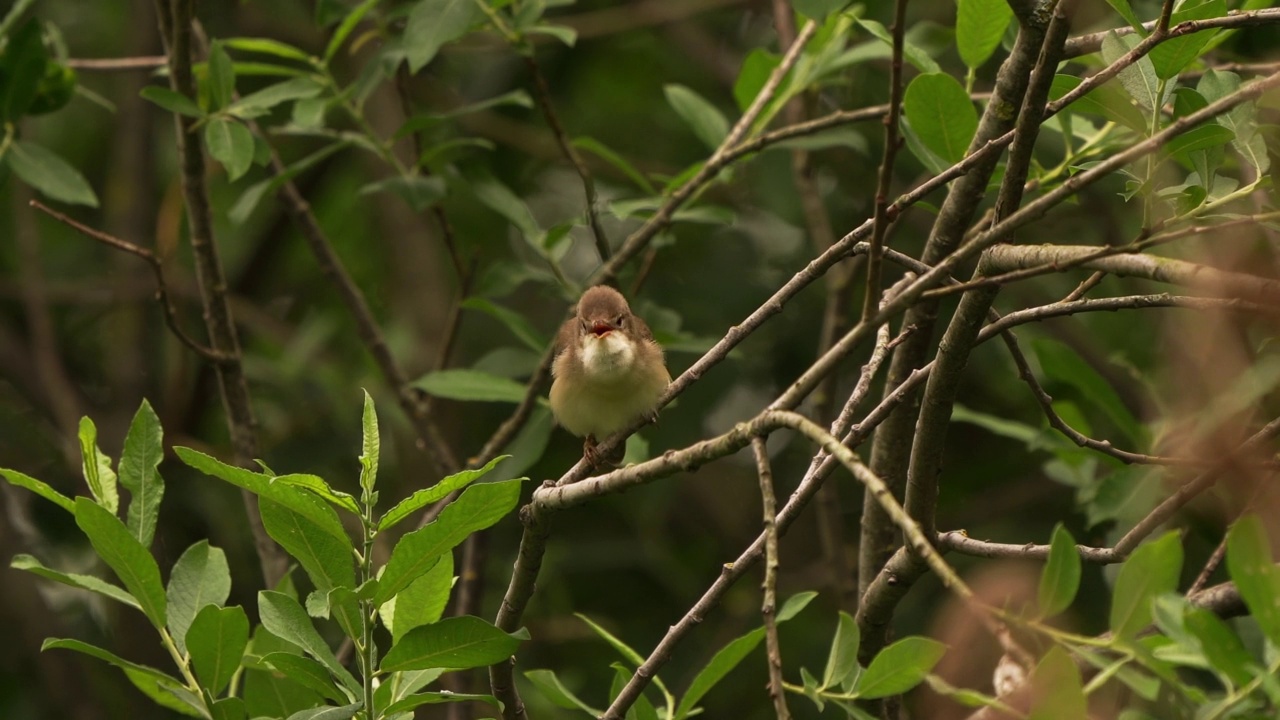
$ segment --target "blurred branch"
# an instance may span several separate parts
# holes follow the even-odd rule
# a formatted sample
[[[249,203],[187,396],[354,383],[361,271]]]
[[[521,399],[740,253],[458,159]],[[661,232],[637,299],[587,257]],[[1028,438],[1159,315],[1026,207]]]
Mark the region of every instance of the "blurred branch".
[[[992,248],[985,254],[994,270],[1013,270],[1068,263],[1121,276],[1131,276],[1159,282],[1185,286],[1215,293],[1225,293],[1253,302],[1266,305],[1280,304],[1280,281],[1243,273],[1226,271],[1190,262],[1138,253],[1097,256],[1098,248],[1090,246],[1027,246],[999,245]]]
[[[1000,68],[991,100],[987,104],[965,158],[961,163],[969,165],[959,173],[944,172],[919,187],[927,187],[940,177],[950,175],[957,180],[948,190],[921,254],[921,261],[930,266],[949,255],[958,246],[995,169],[1000,148],[1012,140],[1012,128],[1042,44],[1043,29],[1020,24],[1014,47]],[[917,414],[917,397],[912,390],[904,404],[876,431],[871,451],[871,469],[888,481],[897,496],[901,496],[907,478]],[[903,384],[916,368],[924,363],[933,338],[938,306],[936,302],[925,300],[906,309],[903,325],[916,328],[911,337],[895,350],[889,367],[884,394]],[[872,580],[900,543],[894,529],[873,499],[864,496],[858,566],[858,595],[864,597]],[[901,198],[883,212],[891,218],[904,207]],[[872,319],[864,314],[863,325]]]
[[[78,471],[81,462],[79,448],[73,440],[77,435],[79,420],[82,414],[80,395],[67,372],[58,348],[58,340],[48,295],[38,233],[30,215],[18,208],[15,214],[15,240],[17,245],[22,303],[29,334],[30,350],[40,392],[44,395],[59,437],[59,445],[70,468]],[[13,195],[15,206],[32,194],[25,187],[15,185]]]
[[[839,606],[843,608],[854,607],[856,598],[843,531],[844,522],[839,485],[823,484],[818,494],[816,511],[818,534],[829,585],[836,594]],[[816,253],[821,254],[832,246],[836,239],[820,189],[816,181],[810,152],[802,147],[793,147],[790,152],[792,177],[800,202],[805,224]],[[859,255],[832,267],[826,275],[823,312],[816,353],[823,354],[844,330],[848,321],[846,292],[863,256]],[[788,0],[773,0],[773,15],[780,45],[789,46],[795,39],[795,11]],[[821,424],[830,422],[833,414],[837,376],[832,374],[814,391],[814,416]],[[807,118],[806,101],[813,93],[791,98],[782,111],[789,127],[803,125]]]
[[[241,363],[239,342],[227,298],[227,284],[213,235],[203,152],[194,123],[198,121],[175,114],[174,119],[181,176],[192,251],[194,256],[207,330],[213,351],[226,355],[226,361],[214,364],[236,463],[249,468],[258,454],[257,422],[252,409],[247,380]],[[162,34],[169,60],[170,89],[188,98],[199,97],[192,69],[192,0],[154,0]],[[256,496],[246,490],[242,494],[266,586],[273,588],[286,571],[288,558],[263,529]]]
[[[789,720],[790,716],[782,683],[782,662],[778,640],[776,618],[776,577],[778,565],[778,543],[776,521],[776,502],[771,468],[764,437],[756,437],[752,441],[762,499],[762,521],[765,538],[765,565],[762,586],[763,599],[761,612],[765,629],[770,694],[778,720]]]
[[[625,240],[614,256],[597,270],[588,281],[588,285],[600,284],[614,278],[618,270],[641,250],[663,229],[670,223],[676,210],[693,196],[706,183],[717,175],[729,162],[728,155],[748,134],[756,120],[777,91],[783,80],[799,59],[803,48],[816,33],[818,25],[810,20],[805,25],[750,105],[700,170],[671,195],[651,217]]]
[[[904,89],[902,77],[903,65],[903,54],[907,0],[895,0],[894,19],[891,28],[893,42],[891,55],[889,87],[889,107],[883,119],[884,131],[883,149],[874,199],[873,226],[866,266],[866,280],[862,319],[867,320],[879,307],[881,265],[885,238],[889,224],[894,218],[888,214],[890,188],[892,183],[895,158],[901,142],[898,135],[900,115]]]
[[[610,256],[610,246],[598,215],[595,185],[591,172],[572,143],[555,109],[549,87],[538,63],[531,52],[524,58],[532,74],[538,105],[564,156],[573,166],[582,182],[585,198],[585,213],[594,238],[596,248],[602,263],[607,262]]]
[[[1222,17],[1182,22],[1169,29],[1161,40],[1170,39],[1192,34],[1203,30],[1219,28],[1238,28],[1260,26],[1280,22],[1280,8],[1259,9],[1261,10],[1235,11]],[[1130,35],[1136,31],[1130,25],[1075,37],[1068,40],[1064,49],[1064,60],[1100,51],[1103,39],[1112,32],[1120,36]],[[1161,34],[1157,31],[1157,21],[1151,21],[1143,24],[1144,31],[1151,33],[1146,40]]]
[[[606,36],[678,21],[712,10],[745,3],[745,0],[641,0],[623,5],[556,17],[556,24],[573,28],[580,39]]]
[[[29,201],[29,205],[56,220],[74,229],[89,238],[119,250],[143,259],[151,268],[156,280],[156,298],[163,308],[167,325],[180,342],[201,357],[213,363],[219,364],[232,362],[233,358],[228,353],[210,348],[197,342],[181,329],[165,278],[162,262],[157,255],[148,249],[89,227],[33,199]]]
[[[169,59],[165,56],[141,56],[139,57],[113,58],[73,58],[66,61],[68,66],[79,71],[104,72],[109,72],[133,70],[156,70],[165,66]]]

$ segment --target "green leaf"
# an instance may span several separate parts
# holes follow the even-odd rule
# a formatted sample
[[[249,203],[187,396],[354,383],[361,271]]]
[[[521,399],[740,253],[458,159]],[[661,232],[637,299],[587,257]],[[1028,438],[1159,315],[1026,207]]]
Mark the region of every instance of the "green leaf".
[[[313,659],[300,655],[284,652],[272,652],[262,657],[262,661],[292,680],[318,693],[327,699],[337,702],[343,702],[348,699],[335,684],[325,666]]]
[[[367,184],[360,189],[360,195],[368,195],[384,191],[393,193],[405,201],[417,212],[424,211],[437,201],[445,197],[448,192],[444,179],[437,176],[411,175],[413,176],[397,176]]]
[[[226,47],[242,51],[270,55],[280,58],[294,60],[309,64],[313,61],[313,57],[304,51],[296,47],[277,40],[266,38],[237,37],[223,39],[222,44]]]
[[[144,399],[129,427],[119,465],[119,481],[130,491],[131,497],[127,516],[128,526],[144,547],[149,547],[153,539],[161,501],[164,493],[164,483],[158,472],[158,467],[163,458],[162,430],[159,419],[149,403]]]
[[[464,35],[473,23],[478,19],[480,10],[474,0],[421,0],[410,11],[403,38],[403,43],[410,72],[415,74],[431,61],[443,45]]]
[[[807,591],[793,595],[787,599],[779,610],[776,617],[776,622],[781,623],[785,622],[793,618],[817,597],[818,593],[813,591]]]
[[[668,102],[685,123],[692,129],[696,137],[711,149],[717,149],[729,133],[729,122],[716,107],[692,90],[682,85],[669,84],[664,86],[664,93]]]
[[[1228,128],[1218,124],[1206,124],[1195,128],[1172,139],[1165,147],[1167,153],[1174,156],[1181,156],[1189,159],[1190,153],[1228,144],[1235,139],[1235,133]]]
[[[973,104],[963,86],[951,76],[944,73],[930,73],[917,76],[908,86],[903,99],[903,111],[906,119],[925,146],[945,160],[953,163],[962,160],[977,128],[977,114]]]
[[[1032,342],[1032,346],[1044,372],[1050,379],[1070,385],[1077,389],[1082,397],[1098,405],[1111,421],[1135,444],[1145,445],[1145,432],[1108,382],[1073,350],[1064,344],[1048,339],[1037,339]]]
[[[957,9],[956,32],[956,42],[959,53],[966,66],[972,69],[976,69],[985,63],[999,45],[1007,27],[1013,16],[1012,10],[1005,0],[959,0]]]
[[[227,687],[238,668],[249,638],[249,622],[243,608],[237,606],[225,608],[207,604],[196,616],[189,627],[186,637],[186,646],[202,686],[216,697]]]
[[[521,479],[497,483],[486,483],[469,487],[452,503],[444,509],[436,520],[418,530],[406,534],[397,543],[383,570],[374,600],[376,605],[381,605],[431,569],[441,554],[450,550],[472,533],[491,526],[507,514],[519,500]]]
[[[1251,670],[1256,664],[1236,633],[1231,630],[1229,626],[1214,614],[1202,608],[1189,607],[1185,616],[1185,626],[1198,640],[1201,649],[1213,670],[1227,677],[1236,687],[1246,686],[1255,676]]]
[[[0,57],[0,75],[6,79],[0,86],[0,122],[16,122],[30,111],[38,93],[40,80],[44,76],[48,60],[48,54],[44,46],[42,23],[35,18],[28,18],[19,28],[7,37],[7,43]],[[20,7],[12,5],[11,10]]]
[[[527,205],[511,190],[487,172],[477,170],[468,174],[468,180],[475,198],[505,218],[518,229],[527,242],[542,236],[542,231]]]
[[[353,560],[353,547],[336,514],[331,507],[312,495],[288,488],[298,496],[295,502],[311,505],[311,512],[298,512],[294,506],[287,506],[265,497],[260,498],[259,508],[264,526],[269,535],[300,563],[318,589],[324,594],[336,587],[354,588],[356,584]],[[319,523],[314,520],[317,515],[325,519]]]
[[[558,40],[567,47],[574,47],[577,39],[577,31],[573,28],[566,26],[541,23],[530,27],[525,30],[525,34],[535,35],[540,34],[549,36]]]
[[[1216,122],[1232,130],[1235,134],[1233,146],[1262,176],[1270,168],[1270,159],[1265,142],[1257,126],[1257,108],[1255,102],[1247,102],[1239,105],[1228,112],[1217,117]],[[1196,88],[1207,101],[1212,102],[1238,90],[1241,85],[1241,79],[1234,73],[1210,70],[1203,75]]]
[[[1087,701],[1081,682],[1079,671],[1066,651],[1055,644],[1033,671],[1031,680],[1034,690],[1032,696],[1035,700],[1029,720],[1059,720],[1065,718],[1085,718],[1088,714]]]
[[[140,675],[155,681],[167,687],[183,687],[181,682],[159,670],[124,659],[102,648],[74,639],[68,639],[46,638],[41,647],[42,652],[51,649],[67,649],[97,658],[122,669],[127,672],[132,671]]]
[[[937,663],[946,651],[946,646],[929,638],[914,636],[897,641],[880,651],[857,681],[854,691],[861,699],[873,699],[900,694],[918,685]]]
[[[237,117],[245,118],[258,116],[285,102],[315,97],[323,91],[323,86],[310,77],[297,77],[267,87],[245,96],[234,102],[225,109],[228,113]]]
[[[413,386],[437,397],[458,400],[519,403],[524,399],[527,388],[511,379],[467,369],[451,369],[431,372],[414,381]]]
[[[695,676],[686,692],[677,705],[675,719],[680,720],[689,717],[698,702],[754,649],[764,637],[764,628],[758,628],[731,641],[717,652],[702,670]]]
[[[1106,0],[1126,22],[1139,34],[1145,36],[1146,32],[1141,21],[1133,11],[1128,0]]]
[[[1273,564],[1269,539],[1262,523],[1257,515],[1250,514],[1237,521],[1227,533],[1227,564],[1230,576],[1235,583],[1245,603],[1262,632],[1273,645],[1280,646],[1280,607],[1275,600],[1280,597],[1280,569]]]
[[[211,110],[220,110],[227,107],[232,101],[234,95],[236,74],[230,58],[220,41],[216,41],[211,45],[208,63],[209,72],[208,77],[208,96],[210,100]]]
[[[1217,33],[1217,29],[1210,29],[1166,40],[1152,49],[1149,56],[1158,77],[1165,80],[1172,79],[1199,56],[1201,52]],[[1183,3],[1179,10],[1172,14],[1169,27],[1173,27],[1190,20],[1201,20],[1225,16],[1227,12],[1225,0],[1207,0],[1197,3],[1192,0]]]
[[[378,532],[384,532],[427,505],[439,501],[452,492],[464,487],[488,473],[500,462],[510,456],[504,455],[495,458],[481,468],[461,471],[445,478],[432,487],[417,491],[396,505],[381,517],[378,523]]]
[[[1111,83],[1106,83],[1093,89],[1066,107],[1071,111],[1094,114],[1122,125],[1141,134],[1149,133],[1149,127],[1142,114],[1123,90]],[[1050,99],[1057,100],[1080,85],[1082,80],[1076,77],[1067,75],[1056,75],[1050,91]]]
[[[205,126],[205,139],[210,155],[221,163],[227,171],[228,180],[233,182],[247,172],[252,163],[254,151],[254,143],[252,133],[243,124],[225,117],[213,117]]]
[[[92,420],[86,416],[81,418],[78,435],[81,451],[83,475],[92,494],[99,504],[113,514],[118,511],[119,503],[117,480],[117,475],[112,469],[111,459],[101,451],[97,444],[97,430]]]
[[[572,710],[581,710],[591,716],[597,718],[603,716],[604,711],[594,707],[579,698],[563,684],[554,671],[547,669],[535,669],[524,672],[525,677],[553,704],[559,707]]]
[[[75,512],[77,524],[88,537],[96,552],[118,576],[156,628],[164,628],[166,615],[166,598],[158,567],[154,559],[114,514],[86,497],[78,497],[76,501]]]
[[[843,686],[851,684],[856,677],[859,670],[857,656],[860,643],[860,631],[854,618],[844,611],[840,611],[838,617],[838,626],[831,645],[820,688],[826,689],[835,686]]]
[[[503,705],[492,695],[468,693],[457,693],[449,691],[438,691],[412,694],[386,707],[384,711],[384,717],[391,717],[399,713],[406,713],[422,705],[455,702],[485,702],[500,710]]]
[[[755,48],[747,56],[744,61],[734,85],[733,90],[735,101],[740,111],[745,112],[762,89],[773,72],[781,63],[781,57],[762,48]]]
[[[141,607],[135,598],[123,589],[92,576],[77,574],[65,573],[46,567],[35,557],[25,554],[16,554],[10,562],[10,567],[30,572],[38,576],[73,587],[98,593],[129,606],[140,609]]]
[[[201,698],[190,691],[175,679],[167,677],[163,679],[131,668],[122,668],[127,679],[141,692],[158,705],[189,717],[208,718]]]
[[[1162,102],[1160,82],[1150,57],[1143,57],[1133,64],[1121,70],[1117,76],[1121,84],[1131,97],[1143,108],[1149,112],[1161,106]],[[1102,56],[1108,64],[1113,63],[1132,49],[1139,40],[1133,35],[1120,36],[1111,30],[1104,37],[1102,43]]]
[[[379,609],[379,616],[391,634],[395,643],[413,628],[437,622],[443,615],[454,581],[453,555],[447,552],[440,555],[438,562],[426,573],[415,580]]]
[[[357,515],[361,514],[357,501],[351,494],[333,489],[328,483],[318,476],[306,474],[289,474],[270,478],[270,484],[284,484],[305,489],[335,506]]]
[[[0,475],[13,485],[24,488],[54,503],[70,513],[74,513],[75,505],[72,499],[58,492],[46,483],[14,470],[0,468]]]
[[[244,700],[238,697],[226,697],[215,701],[210,709],[214,720],[245,720],[247,717],[247,711]]]
[[[647,696],[642,691],[636,698],[632,707],[627,713],[627,720],[661,720],[657,711]],[[609,697],[611,702],[617,697],[630,680],[633,674],[631,669],[620,663],[615,662],[611,665],[615,669],[614,679],[611,685]]]
[[[1183,558],[1179,534],[1174,530],[1154,541],[1143,544],[1122,565],[1115,583],[1110,618],[1110,628],[1118,637],[1130,639],[1152,622],[1152,599],[1161,593],[1170,592],[1176,589]]]
[[[145,99],[170,112],[190,117],[204,117],[205,113],[195,101],[167,87],[151,85],[140,90],[140,96]]]
[[[471,297],[461,303],[461,307],[480,311],[493,317],[498,320],[504,325],[523,343],[532,350],[540,352],[547,347],[548,340],[540,334],[524,316],[514,311],[496,304],[482,297]]]
[[[650,194],[658,194],[652,183],[642,173],[623,157],[601,142],[590,137],[576,137],[572,142],[574,147],[591,152],[607,162],[625,175],[641,190]]]
[[[62,202],[97,207],[98,200],[93,190],[81,173],[55,153],[37,144],[26,141],[14,141],[3,156],[10,169],[22,180],[48,197]]]
[[[1070,606],[1078,590],[1081,573],[1081,562],[1073,536],[1059,523],[1054,529],[1051,540],[1049,557],[1040,577],[1037,598],[1041,616],[1046,618],[1055,616]]]
[[[365,389],[362,413],[362,453],[358,459],[361,465],[360,484],[367,495],[372,493],[375,487],[380,455],[380,439],[376,409],[372,398]]]
[[[185,638],[191,624],[198,612],[208,605],[222,606],[230,595],[231,583],[228,564],[224,552],[219,548],[210,546],[207,540],[200,540],[188,548],[178,560],[171,571],[166,595],[168,608],[168,625],[169,631],[180,651],[186,652]]]
[[[833,12],[841,9],[850,3],[846,0],[792,0],[792,5],[796,11],[808,18],[820,22]]]
[[[275,191],[302,172],[314,166],[327,157],[348,146],[347,141],[339,141],[331,144],[287,166],[284,172],[258,182],[246,189],[228,212],[229,219],[236,224],[242,224],[249,216],[264,196]]]
[[[338,661],[332,650],[316,630],[303,608],[291,597],[279,592],[263,590],[258,593],[261,624],[271,633],[301,648],[326,667],[348,689],[356,693],[362,692],[361,685]]]
[[[922,73],[941,73],[941,68],[935,60],[922,48],[908,40],[903,44],[903,53],[905,60]],[[893,42],[892,36],[882,23],[864,18],[857,18],[856,23],[869,33],[892,48]]]
[[[304,709],[290,715],[286,720],[347,720],[355,716],[364,705],[358,702],[338,707],[328,706]]]
[[[444,619],[436,623],[415,628],[409,632],[387,652],[381,663],[380,673],[435,668],[461,669],[485,666],[505,661],[513,654],[523,639],[527,639],[527,633],[508,634],[483,619],[472,616],[458,616]]]
[[[381,0],[364,0],[345,15],[327,45],[323,58],[323,64],[327,66],[350,34],[368,12],[378,4]]]
[[[619,638],[614,635],[583,613],[574,613],[577,617],[585,623],[601,638],[634,666],[643,664],[644,659],[640,654]]]

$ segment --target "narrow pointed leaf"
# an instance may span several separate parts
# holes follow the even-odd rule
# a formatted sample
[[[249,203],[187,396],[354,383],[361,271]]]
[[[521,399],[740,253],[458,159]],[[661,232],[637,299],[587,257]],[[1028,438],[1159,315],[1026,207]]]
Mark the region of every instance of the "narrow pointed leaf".
[[[564,685],[554,671],[547,669],[537,669],[524,672],[525,677],[553,704],[564,709],[583,711],[592,717],[600,717],[604,714],[603,710],[594,707],[582,700]]]
[[[373,491],[375,484],[379,461],[380,441],[376,410],[372,399],[368,392],[364,390],[364,404],[362,414],[362,453],[359,459],[362,467],[360,478],[360,484],[367,494]]]
[[[142,609],[137,600],[125,590],[93,576],[60,572],[47,567],[34,557],[26,554],[18,554],[10,561],[10,566],[62,584],[100,594],[134,608]]]
[[[432,568],[441,554],[450,550],[473,532],[489,527],[509,513],[519,499],[521,479],[497,483],[486,483],[470,487],[445,509],[435,521],[402,537],[397,544],[384,568],[374,600],[380,606]]]
[[[1207,44],[1214,38],[1218,31],[1210,29],[1169,39],[1153,48],[1149,56],[1158,77],[1166,80],[1174,78],[1185,68],[1198,57]],[[1227,12],[1225,0],[1209,0],[1201,2],[1192,0],[1182,4],[1182,8],[1172,14],[1170,21],[1170,28],[1190,20],[1202,20],[1224,16]]]
[[[406,633],[416,627],[436,622],[441,618],[453,586],[454,576],[453,558],[451,553],[444,553],[429,571],[411,583],[381,608],[379,614],[392,636],[394,642],[398,642]]]
[[[98,198],[89,183],[79,171],[56,153],[32,142],[19,140],[12,143],[3,159],[15,174],[26,183],[50,198],[58,201],[92,207],[98,207]]]
[[[350,539],[342,529],[334,510],[318,498],[294,489],[287,488],[300,496],[288,506],[264,497],[260,499],[259,508],[264,527],[270,536],[298,561],[319,590],[326,593],[336,587],[355,588],[355,576],[353,546]],[[306,515],[293,509],[300,504],[313,506]],[[318,524],[314,518],[318,515],[326,519]]]
[[[433,59],[443,45],[464,35],[474,21],[479,20],[480,10],[474,0],[420,0],[411,10],[405,29],[403,40],[410,72],[415,74]]]
[[[1051,541],[1049,557],[1040,577],[1037,597],[1041,616],[1046,618],[1055,616],[1070,606],[1078,590],[1081,572],[1081,562],[1072,535],[1059,523],[1055,528]]]
[[[225,117],[213,117],[205,126],[205,139],[210,155],[221,163],[227,171],[228,180],[235,181],[245,173],[252,164],[254,151],[254,140],[251,132],[241,123]]]
[[[112,468],[111,459],[100,450],[97,443],[97,428],[89,417],[82,417],[79,426],[78,438],[80,443],[83,475],[93,497],[99,504],[113,514],[118,511],[119,503],[117,477]]]
[[[1041,661],[1032,674],[1031,682],[1035,690],[1033,694],[1035,701],[1029,720],[1057,720],[1065,718],[1087,718],[1087,700],[1083,690],[1079,671],[1069,655],[1060,646],[1054,646]]]
[[[353,703],[348,705],[311,708],[301,710],[289,716],[287,720],[347,720],[355,716],[364,705],[360,703]]]
[[[427,505],[439,501],[454,491],[463,488],[488,473],[500,462],[511,456],[503,455],[492,460],[481,468],[461,471],[445,478],[432,487],[417,491],[393,507],[381,517],[378,523],[378,531],[382,532],[392,527]]]
[[[158,566],[153,558],[116,516],[88,498],[81,497],[76,500],[76,523],[88,537],[96,552],[118,576],[156,628],[164,628],[166,615],[166,600]]]
[[[962,60],[970,69],[982,66],[999,45],[1013,14],[1006,0],[959,0],[957,10],[956,33],[956,45]]]
[[[235,89],[235,70],[232,62],[221,42],[214,42],[210,49],[208,65],[209,70],[208,79],[208,94],[212,110],[220,110],[230,105]]]
[[[525,386],[511,379],[467,369],[452,369],[431,372],[412,382],[414,386],[434,396],[448,399],[477,401],[518,403],[523,401],[526,391]]]
[[[384,711],[384,717],[391,717],[399,713],[406,713],[422,705],[457,702],[484,702],[501,711],[502,705],[493,695],[466,693],[458,693],[445,691],[412,694],[386,707]]]
[[[292,474],[272,477],[270,483],[281,483],[305,489],[328,502],[336,507],[346,510],[356,515],[360,515],[360,509],[355,497],[348,493],[335,490],[326,482],[318,476],[306,474]]]
[[[0,475],[13,485],[27,489],[54,503],[68,512],[75,513],[75,504],[73,500],[52,488],[48,484],[17,471],[6,469],[0,469]]]
[[[381,664],[380,672],[390,672],[436,668],[461,669],[491,665],[509,659],[527,634],[508,634],[485,620],[472,616],[458,616],[444,619],[436,623],[419,627],[410,631],[388,651]]]
[[[1178,532],[1170,532],[1156,540],[1142,545],[1123,563],[1115,583],[1110,618],[1110,627],[1117,636],[1129,639],[1152,622],[1152,599],[1159,594],[1175,590],[1182,564],[1183,553]]]
[[[721,648],[694,678],[685,694],[678,703],[675,715],[676,720],[682,720],[690,715],[698,702],[754,649],[764,637],[764,628],[758,628],[737,638]]]
[[[1273,564],[1267,533],[1257,515],[1250,514],[1237,521],[1227,534],[1227,563],[1229,572],[1250,612],[1265,636],[1275,645],[1280,646],[1280,603],[1276,603],[1280,595],[1280,569]]]
[[[119,481],[131,494],[127,517],[128,527],[144,547],[149,547],[153,539],[165,485],[157,469],[163,458],[162,430],[159,419],[149,403],[144,399],[130,425],[125,441],[119,466]]]
[[[825,689],[844,685],[855,677],[859,670],[857,656],[860,643],[860,631],[854,618],[844,611],[840,611],[836,633],[833,638],[822,680],[821,687]]]
[[[204,117],[204,112],[195,101],[167,87],[156,85],[149,85],[141,90],[140,96],[149,101],[170,112],[191,117]]]
[[[273,652],[263,657],[262,661],[268,664],[287,677],[335,702],[343,702],[348,699],[335,684],[326,668],[317,661],[305,656],[282,652]]]
[[[895,642],[879,652],[858,680],[854,691],[861,698],[872,699],[898,695],[918,685],[939,661],[946,650],[946,646],[929,638],[913,636]]]
[[[259,613],[262,624],[269,632],[301,648],[322,664],[349,689],[357,693],[362,692],[361,685],[338,661],[333,651],[316,630],[305,611],[297,601],[285,594],[273,591],[259,591]]]
[[[669,84],[664,87],[664,93],[668,102],[685,123],[690,127],[695,135],[710,149],[716,149],[729,133],[729,122],[716,107],[694,91],[684,86],[676,84]]]
[[[182,686],[181,682],[159,670],[124,659],[102,648],[74,639],[66,639],[48,638],[42,643],[41,652],[51,649],[67,649],[97,658],[122,669],[131,670],[162,682],[170,683],[175,686]]]

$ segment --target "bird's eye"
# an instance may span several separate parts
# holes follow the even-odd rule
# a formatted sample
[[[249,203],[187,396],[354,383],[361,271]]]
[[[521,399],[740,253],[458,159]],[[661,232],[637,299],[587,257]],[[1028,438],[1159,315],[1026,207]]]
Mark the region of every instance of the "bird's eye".
[[[617,326],[621,327],[624,323],[625,319],[625,315],[618,315],[615,321]]]

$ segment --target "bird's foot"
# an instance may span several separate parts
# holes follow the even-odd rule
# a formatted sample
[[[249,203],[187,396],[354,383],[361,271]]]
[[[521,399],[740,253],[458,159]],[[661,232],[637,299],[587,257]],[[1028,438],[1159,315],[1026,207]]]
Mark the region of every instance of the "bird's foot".
[[[604,470],[618,468],[625,454],[625,444],[621,445],[607,455],[600,451],[594,436],[589,435],[584,439],[583,452],[583,457],[593,469],[598,468]]]

